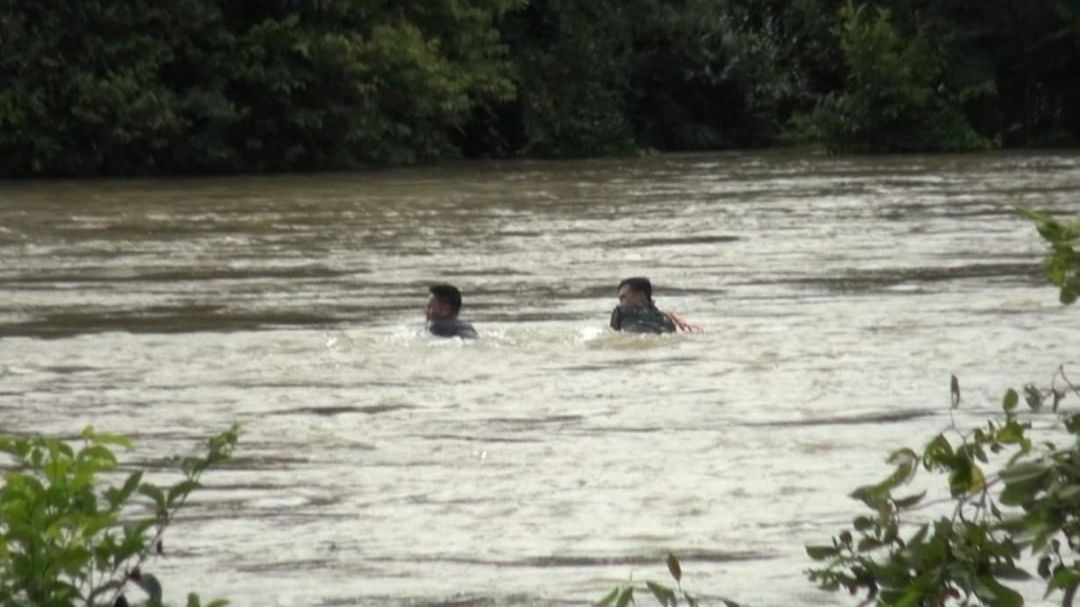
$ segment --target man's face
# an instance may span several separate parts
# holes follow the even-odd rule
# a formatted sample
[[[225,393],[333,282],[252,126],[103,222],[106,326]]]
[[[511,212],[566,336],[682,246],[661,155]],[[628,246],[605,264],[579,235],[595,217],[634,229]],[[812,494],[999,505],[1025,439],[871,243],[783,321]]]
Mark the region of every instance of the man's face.
[[[645,293],[641,291],[636,291],[631,288],[630,285],[623,285],[618,292],[619,305],[629,306],[633,306],[646,303],[648,299]]]
[[[426,320],[431,321],[453,319],[453,313],[450,305],[440,300],[431,294],[428,299],[425,311],[426,315]]]

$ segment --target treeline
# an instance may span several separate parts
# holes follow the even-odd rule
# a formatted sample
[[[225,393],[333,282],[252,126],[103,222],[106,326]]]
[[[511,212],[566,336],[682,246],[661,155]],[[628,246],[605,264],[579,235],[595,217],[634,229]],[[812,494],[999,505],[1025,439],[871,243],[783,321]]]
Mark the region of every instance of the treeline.
[[[595,0],[182,0],[0,0],[0,176],[238,172],[325,169],[423,162],[447,157],[588,156],[618,154],[640,149],[701,150],[812,141],[838,152],[947,151],[1019,146],[1062,146],[1080,143],[1080,0]]]

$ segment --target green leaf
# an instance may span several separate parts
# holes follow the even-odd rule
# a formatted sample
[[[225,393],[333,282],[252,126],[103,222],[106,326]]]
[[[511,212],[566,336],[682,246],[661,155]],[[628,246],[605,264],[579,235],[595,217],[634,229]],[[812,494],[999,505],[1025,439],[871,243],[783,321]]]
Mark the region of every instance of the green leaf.
[[[1003,410],[1008,414],[1017,408],[1019,401],[1019,395],[1014,389],[1010,388],[1006,393],[1003,400]]]
[[[1031,410],[1036,411],[1041,409],[1044,400],[1041,392],[1034,386],[1030,384],[1024,386],[1025,400]]]
[[[1015,564],[1007,562],[993,564],[990,569],[995,578],[1009,580],[1024,581],[1032,579],[1032,575],[1025,570],[1016,566]]]
[[[1074,584],[1080,581],[1080,574],[1072,569],[1066,568],[1062,568],[1055,572],[1048,584],[1050,588],[1057,589],[1065,589]]]
[[[925,524],[920,526],[919,530],[910,538],[908,539],[906,543],[908,547],[917,547],[923,543],[929,531],[929,526]]]
[[[939,435],[929,443],[924,452],[923,460],[925,465],[928,469],[932,468],[931,464],[935,464],[941,466],[950,463],[954,455],[953,447],[943,435]]]
[[[909,508],[918,504],[925,496],[927,492],[925,491],[903,498],[898,498],[894,500],[895,505],[900,509]]]
[[[858,552],[865,552],[874,550],[881,547],[883,543],[875,538],[871,537],[863,537],[858,543],[856,547]]]
[[[953,472],[949,476],[950,490],[953,497],[959,497],[963,495],[977,492],[982,490],[985,485],[985,479],[982,470],[970,460],[965,458],[957,459]]]
[[[159,487],[149,483],[142,483],[139,487],[137,492],[151,499],[157,507],[159,514],[167,511],[166,496]]]
[[[77,459],[80,463],[90,464],[98,470],[113,470],[117,468],[117,456],[112,455],[112,451],[107,447],[103,445],[90,445],[92,446],[82,448]]]
[[[143,520],[129,521],[124,523],[123,527],[125,538],[133,538],[139,540],[140,542],[144,540],[144,534],[157,523],[157,519],[141,519]]]
[[[196,593],[189,593],[187,600],[187,607],[201,607],[201,603],[199,597]]]
[[[986,486],[985,477],[980,466],[972,464],[970,471],[970,482],[968,490],[971,493],[975,493],[983,490]]]
[[[157,604],[161,603],[163,593],[161,584],[153,574],[143,573],[137,577],[134,581],[148,596],[148,601],[152,604]]]
[[[1022,596],[1017,592],[999,583],[993,577],[986,575],[976,579],[973,590],[977,597],[981,600],[995,607],[1021,607],[1024,603]]]
[[[918,584],[912,584],[902,596],[894,603],[892,603],[893,607],[915,607],[920,604],[925,594],[923,587]]]
[[[995,436],[996,440],[1004,444],[1015,444],[1022,443],[1024,439],[1024,428],[1014,420],[1011,420],[999,429]]]
[[[615,603],[615,607],[626,607],[633,599],[633,587],[627,586],[622,589],[618,598]]]
[[[911,448],[901,448],[891,453],[887,460],[887,463],[896,465],[899,464],[912,464],[919,459],[916,453]]]
[[[137,471],[129,475],[121,489],[117,490],[112,488],[106,492],[106,496],[109,502],[111,510],[115,511],[127,501],[134,493],[138,488],[142,478],[142,471]]]
[[[999,476],[1007,483],[1014,483],[1037,479],[1045,475],[1050,469],[1050,465],[1044,462],[1038,461],[1029,461],[1015,464],[1000,471]]]
[[[193,491],[201,486],[197,481],[191,480],[184,480],[169,488],[166,500],[166,504],[171,507],[177,500],[181,499]]]
[[[681,583],[681,576],[682,574],[680,562],[672,553],[668,553],[666,561],[667,566],[670,573],[677,583]]]
[[[805,546],[805,549],[809,557],[814,560],[822,560],[837,556],[839,553],[839,549],[833,546],[815,545]]]
[[[618,586],[616,586],[607,594],[596,603],[596,607],[606,607],[610,605],[615,601],[619,594],[621,588]]]
[[[1050,568],[1052,561],[1049,556],[1044,556],[1038,561],[1037,570],[1038,575],[1044,579],[1050,578],[1051,574],[1051,570]],[[1053,590],[1050,588],[1047,595]]]
[[[99,433],[95,431],[92,425],[87,427],[82,431],[81,436],[85,441],[99,445],[114,445],[123,447],[129,450],[133,448],[133,442],[130,438],[120,435],[103,433]]]
[[[675,593],[670,589],[652,581],[647,581],[646,586],[657,600],[663,607],[674,607],[677,603],[677,599]]]

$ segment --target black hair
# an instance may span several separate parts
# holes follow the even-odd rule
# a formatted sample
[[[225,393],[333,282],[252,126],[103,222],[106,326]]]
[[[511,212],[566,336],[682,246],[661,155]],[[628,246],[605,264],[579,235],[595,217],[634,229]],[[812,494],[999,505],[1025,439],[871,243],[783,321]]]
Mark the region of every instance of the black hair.
[[[430,294],[438,300],[450,306],[455,315],[459,314],[462,304],[462,295],[458,288],[449,284],[436,284],[429,287]]]
[[[644,277],[631,277],[621,281],[618,287],[619,291],[625,286],[629,287],[631,291],[644,293],[650,300],[652,296],[652,286],[650,280]]]

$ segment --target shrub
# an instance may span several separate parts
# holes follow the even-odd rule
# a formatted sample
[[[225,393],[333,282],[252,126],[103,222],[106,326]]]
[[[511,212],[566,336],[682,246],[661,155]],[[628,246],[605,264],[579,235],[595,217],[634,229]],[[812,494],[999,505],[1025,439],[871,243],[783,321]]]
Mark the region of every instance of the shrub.
[[[976,133],[950,97],[942,81],[945,63],[925,37],[918,33],[910,40],[904,38],[893,25],[889,10],[848,3],[841,8],[839,32],[840,44],[849,72],[846,87],[823,98],[804,126],[832,152],[893,152],[970,150],[988,147],[988,142]]]
[[[131,472],[120,486],[107,486],[101,476],[117,471],[118,461],[110,447],[132,448],[131,439],[97,432],[90,426],[81,433],[82,445],[77,449],[61,439],[38,437],[24,438],[0,437],[0,451],[14,460],[0,488],[0,603],[6,606],[65,607],[106,605],[113,606],[127,605],[126,593],[131,583],[142,589],[149,607],[162,604],[161,582],[141,568],[150,555],[162,552],[162,535],[192,491],[199,488],[202,473],[230,458],[237,441],[236,426],[209,439],[206,456],[181,458],[178,463],[184,479],[167,488],[144,481],[142,471]],[[200,606],[197,594],[188,595],[188,607]],[[214,601],[211,606],[223,606],[225,601]]]

